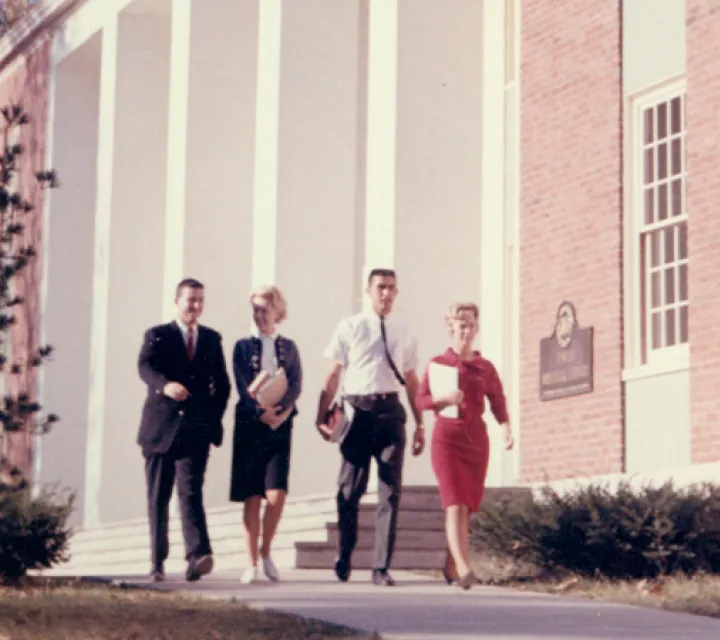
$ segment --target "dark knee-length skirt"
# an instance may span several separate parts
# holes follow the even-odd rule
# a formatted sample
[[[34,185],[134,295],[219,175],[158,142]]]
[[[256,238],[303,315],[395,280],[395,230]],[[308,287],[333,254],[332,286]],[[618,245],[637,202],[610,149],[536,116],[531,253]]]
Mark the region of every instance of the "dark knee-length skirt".
[[[279,490],[288,491],[291,448],[292,424],[292,417],[274,431],[262,422],[241,420],[236,421],[234,432],[231,471],[230,501],[241,502],[250,497],[257,496],[264,497],[267,490]]]

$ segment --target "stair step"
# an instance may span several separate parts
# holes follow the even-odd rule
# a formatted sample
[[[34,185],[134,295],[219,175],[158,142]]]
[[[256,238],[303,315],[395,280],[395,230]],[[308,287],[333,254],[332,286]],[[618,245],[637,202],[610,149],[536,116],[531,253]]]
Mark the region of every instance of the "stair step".
[[[445,561],[445,550],[430,551],[426,550],[402,549],[397,549],[393,555],[392,568],[399,570],[428,570],[441,568]],[[335,548],[326,546],[313,546],[313,543],[299,543],[296,552],[296,569],[324,569],[332,567],[336,556]],[[373,554],[372,549],[357,548],[354,552],[352,558],[352,569],[371,570],[373,562],[372,558]]]
[[[336,516],[336,497],[326,495],[305,499],[297,498],[288,500],[284,510],[283,521],[295,518],[329,515],[331,520]],[[75,531],[74,538],[80,538],[84,541],[99,538],[125,538],[130,535],[134,535],[138,529],[147,530],[147,519],[133,520],[107,524],[94,529],[79,529]],[[441,511],[440,497],[435,487],[408,487],[403,490],[401,505],[401,511]],[[219,527],[242,522],[242,504],[229,504],[207,509],[206,513],[209,527],[211,531]],[[367,509],[374,510],[377,505],[377,492],[371,492],[362,497],[361,510]],[[171,526],[179,526],[179,519],[174,515],[171,519]]]
[[[142,518],[76,532],[70,542],[70,562],[43,573],[47,575],[145,575],[149,567],[149,537],[147,521]],[[273,558],[278,568],[314,568],[331,569],[335,558],[338,536],[336,503],[334,494],[288,500],[274,544]],[[436,487],[404,487],[398,519],[398,528],[393,566],[398,569],[434,569],[442,565],[445,555],[444,515]],[[241,504],[228,504],[206,510],[217,569],[240,572],[246,566]],[[353,568],[370,569],[378,494],[374,492],[365,495],[360,506],[358,520],[358,544],[353,559]],[[166,563],[167,574],[185,574],[184,547],[179,517],[171,518],[169,534],[172,554]],[[500,501],[519,493],[530,494],[530,490],[522,488],[488,487],[484,499],[490,502]]]

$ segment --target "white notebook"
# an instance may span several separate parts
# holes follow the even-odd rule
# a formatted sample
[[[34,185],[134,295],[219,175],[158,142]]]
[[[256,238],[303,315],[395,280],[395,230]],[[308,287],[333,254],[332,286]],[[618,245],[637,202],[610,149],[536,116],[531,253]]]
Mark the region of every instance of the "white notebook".
[[[431,362],[428,369],[429,383],[431,394],[434,399],[439,397],[446,396],[458,390],[458,368],[440,364],[435,362]],[[458,409],[457,405],[451,405],[439,412],[439,415],[448,418],[458,418]]]

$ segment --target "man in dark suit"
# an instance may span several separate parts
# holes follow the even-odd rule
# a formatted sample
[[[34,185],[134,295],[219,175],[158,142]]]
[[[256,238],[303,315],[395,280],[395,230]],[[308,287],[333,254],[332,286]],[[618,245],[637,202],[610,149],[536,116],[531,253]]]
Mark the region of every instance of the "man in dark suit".
[[[152,558],[151,578],[155,581],[164,580],[164,564],[169,552],[168,525],[170,500],[174,482],[177,486],[187,563],[186,579],[193,582],[213,569],[213,559],[203,502],[203,482],[211,445],[220,446],[223,438],[222,419],[228,402],[230,387],[220,333],[197,323],[204,306],[204,285],[197,280],[185,279],[177,285],[176,296],[177,317],[173,322],[151,328],[145,334],[138,362],[139,375],[148,387],[138,437],[145,461]]]

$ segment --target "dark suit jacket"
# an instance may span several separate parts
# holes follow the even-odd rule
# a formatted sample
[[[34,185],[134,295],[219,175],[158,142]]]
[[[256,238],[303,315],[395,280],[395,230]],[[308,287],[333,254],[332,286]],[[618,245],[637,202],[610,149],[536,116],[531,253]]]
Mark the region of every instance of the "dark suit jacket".
[[[138,368],[141,379],[147,384],[148,392],[144,405],[137,441],[145,453],[163,453],[168,451],[181,424],[188,424],[188,431],[200,444],[209,442],[217,446],[222,443],[223,435],[222,419],[227,406],[230,390],[230,385],[223,352],[221,334],[209,328],[199,325],[195,354],[192,361],[188,358],[185,343],[179,326],[175,321],[151,328],[145,334],[139,357]],[[163,388],[169,382],[178,382],[188,389],[190,397],[181,403],[164,395]]]
[[[259,338],[249,337],[237,341],[234,348],[233,357],[233,368],[239,399],[236,408],[236,420],[256,420],[262,412],[260,405],[248,394],[248,386],[252,383],[254,376],[252,360],[256,348],[259,356],[263,353]],[[293,407],[290,418],[298,413],[295,405],[302,391],[302,369],[299,352],[295,343],[291,340],[282,336],[278,336],[277,341],[282,341],[282,348],[285,355],[285,370],[288,381],[288,390],[280,404],[284,409]]]

